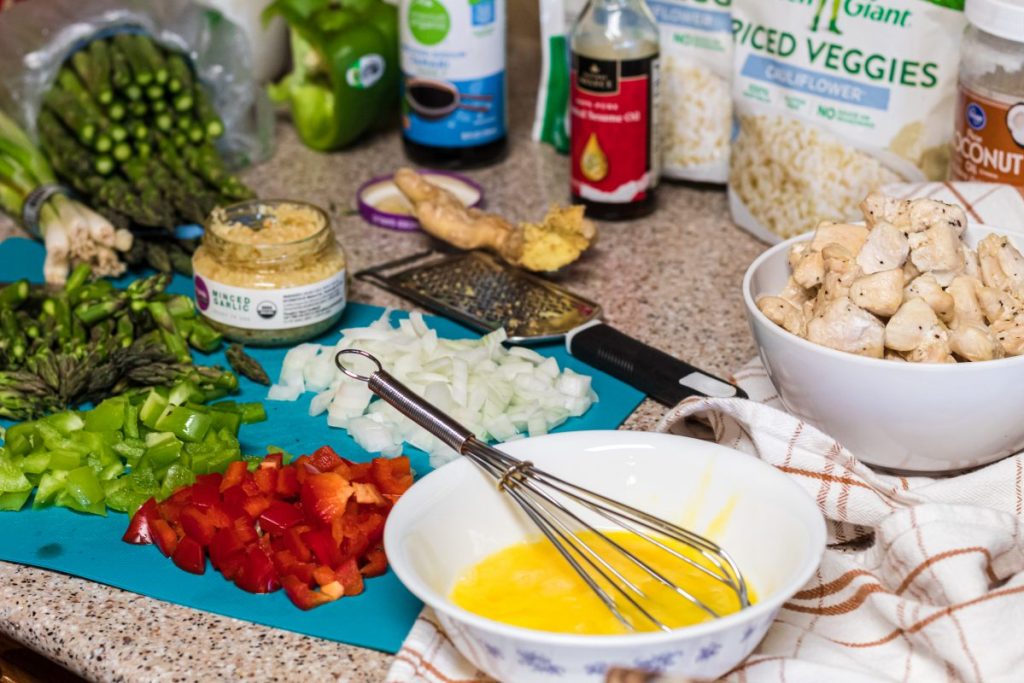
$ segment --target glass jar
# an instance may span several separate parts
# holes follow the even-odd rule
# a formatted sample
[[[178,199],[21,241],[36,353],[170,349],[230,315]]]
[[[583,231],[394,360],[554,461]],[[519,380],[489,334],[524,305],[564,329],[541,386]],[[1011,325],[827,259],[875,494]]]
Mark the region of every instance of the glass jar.
[[[287,200],[251,200],[215,210],[207,220],[203,240],[193,256],[195,298],[199,311],[210,324],[230,339],[258,346],[289,344],[312,338],[330,329],[340,317],[346,302],[345,256],[333,233],[328,216],[323,210],[310,204]]]
[[[950,172],[952,179],[1002,183],[1024,187],[1024,3],[1009,3],[1004,0],[970,0],[965,7],[965,15],[969,23],[962,43],[954,139]]]

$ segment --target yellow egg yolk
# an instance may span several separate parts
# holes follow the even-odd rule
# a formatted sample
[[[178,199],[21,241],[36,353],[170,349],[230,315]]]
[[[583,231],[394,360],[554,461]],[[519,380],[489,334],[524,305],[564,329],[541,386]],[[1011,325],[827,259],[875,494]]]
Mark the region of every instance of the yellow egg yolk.
[[[456,582],[451,593],[452,602],[467,610],[502,623],[543,631],[596,635],[624,634],[630,632],[602,602],[547,539],[512,545],[495,553],[467,570]],[[721,616],[737,612],[740,607],[737,595],[730,587],[628,531],[618,531],[605,534],[674,583],[703,602]],[[712,616],[627,560],[592,532],[583,532],[583,539],[648,597],[637,602],[668,627],[676,628],[708,621]],[[638,631],[655,631],[659,628],[626,603],[622,610]],[[709,566],[697,551],[666,539],[658,540],[697,562]],[[752,590],[748,598],[754,603]]]

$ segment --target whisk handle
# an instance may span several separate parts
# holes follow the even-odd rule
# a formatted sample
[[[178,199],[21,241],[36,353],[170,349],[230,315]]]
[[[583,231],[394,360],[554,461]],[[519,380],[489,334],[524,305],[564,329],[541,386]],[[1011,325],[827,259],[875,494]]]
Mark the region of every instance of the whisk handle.
[[[355,349],[348,349],[337,352],[335,360],[337,367],[349,377],[366,383],[370,391],[427,431],[461,454],[467,441],[475,436],[471,431],[427,402],[389,373],[383,370],[379,361],[369,353]],[[375,364],[377,369],[371,376],[358,375],[341,364],[341,357],[346,354],[358,355],[369,359]]]

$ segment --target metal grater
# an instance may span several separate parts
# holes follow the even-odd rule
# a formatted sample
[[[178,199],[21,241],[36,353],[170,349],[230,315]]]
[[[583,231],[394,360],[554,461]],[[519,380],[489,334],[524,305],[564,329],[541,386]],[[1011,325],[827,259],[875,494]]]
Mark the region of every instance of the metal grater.
[[[601,311],[600,306],[537,276],[504,263],[489,254],[476,251],[446,254],[431,250],[359,271],[355,277],[386,289],[477,330],[486,332],[504,327],[510,340],[517,343],[534,343],[559,339],[571,330],[597,317]]]

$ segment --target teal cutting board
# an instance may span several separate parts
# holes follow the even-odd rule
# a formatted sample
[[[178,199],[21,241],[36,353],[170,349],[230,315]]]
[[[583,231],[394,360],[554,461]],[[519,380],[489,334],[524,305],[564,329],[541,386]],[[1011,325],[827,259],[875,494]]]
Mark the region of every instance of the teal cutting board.
[[[360,646],[396,653],[422,605],[399,582],[392,572],[366,582],[365,593],[304,612],[294,607],[281,591],[266,595],[249,594],[228,583],[211,567],[202,577],[182,572],[152,546],[133,546],[120,541],[128,520],[126,515],[110,511],[106,517],[84,515],[60,508],[0,513],[0,560],[27,564],[62,572],[162,600],[286,630]],[[311,418],[306,413],[311,393],[294,402],[266,402],[268,421],[242,427],[241,439],[244,453],[263,454],[267,445],[279,446],[292,453],[308,453],[327,443],[344,456],[362,461],[372,457],[356,445],[343,430],[329,428],[324,417]],[[590,374],[600,401],[583,416],[571,419],[556,431],[617,428],[644,397],[629,386],[570,357],[561,345],[537,347],[538,351],[581,373]],[[14,237],[0,243],[0,282],[24,278],[40,282],[44,252],[38,243]],[[380,316],[382,308],[351,302],[340,323],[341,327],[364,326]],[[285,349],[252,350],[273,379],[279,374]],[[452,338],[474,336],[469,330],[442,318],[428,317],[428,324],[442,336]],[[242,378],[240,401],[264,400],[266,389]],[[418,477],[430,471],[426,454],[411,447],[407,450]],[[171,291],[191,295],[191,282],[179,275],[170,286]],[[206,362],[227,365],[222,352],[205,358]],[[333,344],[338,333],[331,333],[319,341]]]

